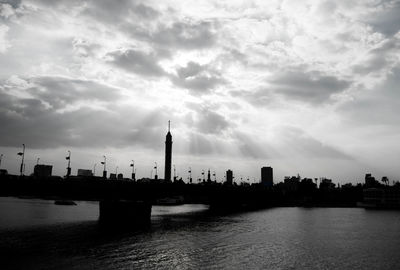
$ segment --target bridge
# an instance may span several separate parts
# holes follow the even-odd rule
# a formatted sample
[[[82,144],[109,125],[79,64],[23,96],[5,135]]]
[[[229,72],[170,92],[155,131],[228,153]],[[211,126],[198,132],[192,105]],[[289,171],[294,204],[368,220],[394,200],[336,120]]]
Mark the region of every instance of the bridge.
[[[76,200],[99,201],[100,214],[99,221],[108,224],[116,223],[121,224],[142,225],[150,222],[152,205],[162,202],[168,202],[167,198],[179,198],[179,203],[196,203],[209,205],[211,211],[228,211],[247,210],[273,206],[276,198],[274,192],[259,185],[245,186],[230,185],[212,182],[205,182],[198,184],[189,184],[181,182],[159,181],[140,182],[129,180],[112,180],[87,177],[77,179],[24,177],[5,175],[0,177],[0,196],[7,196],[28,197],[55,200]]]

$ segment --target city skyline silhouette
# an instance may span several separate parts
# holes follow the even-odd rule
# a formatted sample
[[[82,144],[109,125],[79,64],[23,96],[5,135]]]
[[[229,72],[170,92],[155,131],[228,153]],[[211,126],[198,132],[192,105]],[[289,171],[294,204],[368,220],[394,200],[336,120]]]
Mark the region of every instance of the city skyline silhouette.
[[[374,269],[387,270],[398,269],[400,264],[400,168],[400,0],[360,1],[310,0],[295,1],[223,0],[186,1],[182,0],[0,0],[0,255],[0,269],[278,269]]]
[[[163,163],[164,167],[158,167],[157,161],[153,161],[153,164],[145,164],[142,169],[146,170],[151,166],[150,175],[146,175],[146,173],[141,174],[141,178],[145,178],[152,179],[161,175],[168,181],[175,179],[181,179],[189,184],[192,173],[192,168],[193,164],[188,163],[185,171],[181,164],[174,164],[172,158],[172,141],[170,121],[168,119],[168,128],[165,141],[164,158]],[[112,163],[113,167],[108,168],[112,170],[107,170],[107,155],[101,157],[105,160],[98,162],[94,162],[92,168],[82,166],[79,163],[74,167],[75,175],[79,175],[79,171],[86,171],[96,177],[96,165],[103,166],[103,170],[98,169],[98,174],[104,178],[113,177],[117,178],[119,168],[122,177],[129,167],[132,167],[132,174],[125,174],[127,178],[138,179],[137,168],[137,164],[142,162],[137,159],[135,168],[135,161],[131,160],[119,166]],[[36,163],[32,166],[27,166],[32,168],[31,172],[26,171],[26,146],[22,143],[22,149],[16,156],[18,161],[18,155],[21,159],[18,168],[19,175],[33,175],[36,165],[51,166],[53,172],[53,165],[54,161],[47,161],[48,164],[40,163],[40,157],[36,157]],[[249,178],[256,173],[252,172],[246,176],[238,170],[233,178],[238,183],[255,183],[262,182],[265,177],[263,171],[261,176]],[[71,167],[71,151],[67,150],[67,155],[65,159],[67,163],[65,174],[54,174],[57,175],[67,177],[74,174]],[[334,180],[338,185],[350,183],[355,184],[362,182],[362,175],[350,180],[347,178]],[[198,182],[205,181],[206,173],[204,167],[201,167],[195,174],[194,180]],[[384,183],[389,184],[394,184],[400,181],[396,178],[388,178],[383,172],[382,178]],[[14,172],[13,168],[5,168],[1,167],[3,160],[6,156],[1,153],[0,164],[0,168],[10,173]],[[278,180],[282,181],[286,178],[298,174],[298,172],[292,172]],[[319,175],[318,177],[311,177],[311,179],[329,179],[329,177]],[[211,179],[210,166],[205,165],[208,170],[208,174],[207,179]],[[228,168],[217,168],[222,175]],[[226,181],[226,174],[223,179],[219,179],[219,183]],[[182,169],[182,173],[176,171],[177,166]],[[213,173],[214,178],[217,179],[216,172],[214,168]],[[159,156],[155,156],[153,160],[161,160]],[[174,172],[173,178],[171,175],[173,166]],[[273,179],[271,171],[270,175],[268,179]],[[262,167],[263,170],[271,167]],[[260,166],[267,165],[262,163]],[[367,169],[365,172],[372,171]],[[54,171],[59,172],[59,169]]]
[[[286,2],[215,5],[209,2],[203,5],[143,3],[125,0],[112,5],[106,1],[84,3],[63,1],[51,4],[40,0],[30,2],[9,0],[1,2],[3,26],[0,31],[0,91],[1,109],[0,154],[4,155],[2,165],[12,173],[20,172],[15,154],[24,143],[29,150],[26,154],[26,170],[31,172],[37,159],[44,163],[52,163],[55,173],[61,175],[66,167],[60,159],[68,149],[76,154],[74,168],[91,168],[106,155],[112,171],[118,166],[126,176],[131,173],[128,164],[132,159],[137,160],[137,173],[142,177],[149,174],[155,162],[162,166],[165,123],[170,119],[174,125],[174,158],[177,171],[182,175],[190,165],[195,172],[237,167],[243,178],[257,179],[256,169],[267,164],[275,167],[278,178],[295,174],[336,179],[340,183],[360,181],[365,172],[394,179],[400,179],[397,163],[400,155],[398,120],[398,88],[400,69],[397,53],[399,45],[398,3],[391,3],[374,6],[369,3],[332,3],[290,4]]]

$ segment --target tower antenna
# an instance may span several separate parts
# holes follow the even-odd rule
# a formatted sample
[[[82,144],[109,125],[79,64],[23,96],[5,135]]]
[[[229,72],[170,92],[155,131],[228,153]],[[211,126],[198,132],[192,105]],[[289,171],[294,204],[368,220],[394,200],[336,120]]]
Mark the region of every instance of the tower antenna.
[[[170,119],[168,122],[168,132],[170,132]]]

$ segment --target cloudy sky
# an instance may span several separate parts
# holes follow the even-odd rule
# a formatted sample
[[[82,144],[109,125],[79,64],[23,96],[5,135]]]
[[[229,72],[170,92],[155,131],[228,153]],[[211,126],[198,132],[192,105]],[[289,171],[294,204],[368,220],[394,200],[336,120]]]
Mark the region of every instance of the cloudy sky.
[[[20,160],[16,153],[26,144],[27,173],[31,172],[38,157],[41,163],[54,165],[54,174],[65,175],[66,151],[71,149],[73,174],[79,168],[92,168],[97,162],[97,174],[101,171],[102,156],[107,155],[108,170],[130,174],[129,162],[135,160],[138,177],[149,177],[155,161],[163,175],[164,143],[168,120],[172,121],[173,161],[179,174],[186,179],[188,167],[192,166],[194,178],[209,168],[221,179],[226,169],[232,168],[237,180],[259,181],[260,167],[266,165],[274,167],[275,181],[280,181],[286,175],[317,177],[325,176],[342,183],[362,181],[365,173],[370,172],[379,178],[386,174],[392,180],[400,180],[400,2],[369,0],[315,1],[311,0],[297,1],[143,1],[130,0],[56,1],[48,0],[8,1],[0,0],[0,153],[4,154],[1,167],[17,174]]]

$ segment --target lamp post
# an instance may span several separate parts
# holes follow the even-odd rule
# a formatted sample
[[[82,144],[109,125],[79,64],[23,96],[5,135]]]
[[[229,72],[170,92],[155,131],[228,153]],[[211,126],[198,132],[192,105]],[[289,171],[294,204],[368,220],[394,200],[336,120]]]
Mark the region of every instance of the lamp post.
[[[66,176],[68,179],[71,174],[71,169],[70,165],[71,159],[71,152],[72,151],[68,150],[68,157],[67,155],[66,160],[68,160],[67,168],[67,172]]]
[[[157,165],[157,162],[155,162],[155,168],[154,166],[155,172],[155,180],[158,180]]]
[[[103,163],[103,178],[105,179],[107,178],[106,163],[106,157],[107,156],[103,155],[104,161],[101,162],[102,165]]]
[[[175,183],[176,181],[176,169],[175,165],[173,165],[174,171],[174,176],[173,179]]]
[[[24,167],[25,169],[24,162],[25,148],[25,144],[22,144],[23,148],[23,151],[18,153],[18,155],[20,155],[22,157],[20,167],[20,176],[23,176],[24,174]]]
[[[131,161],[133,162],[129,165],[132,167],[132,175],[131,176],[133,181],[136,181],[135,175],[134,160]]]
[[[188,170],[189,176],[189,182],[191,185],[192,181],[192,171],[190,166],[189,168],[189,172]]]

